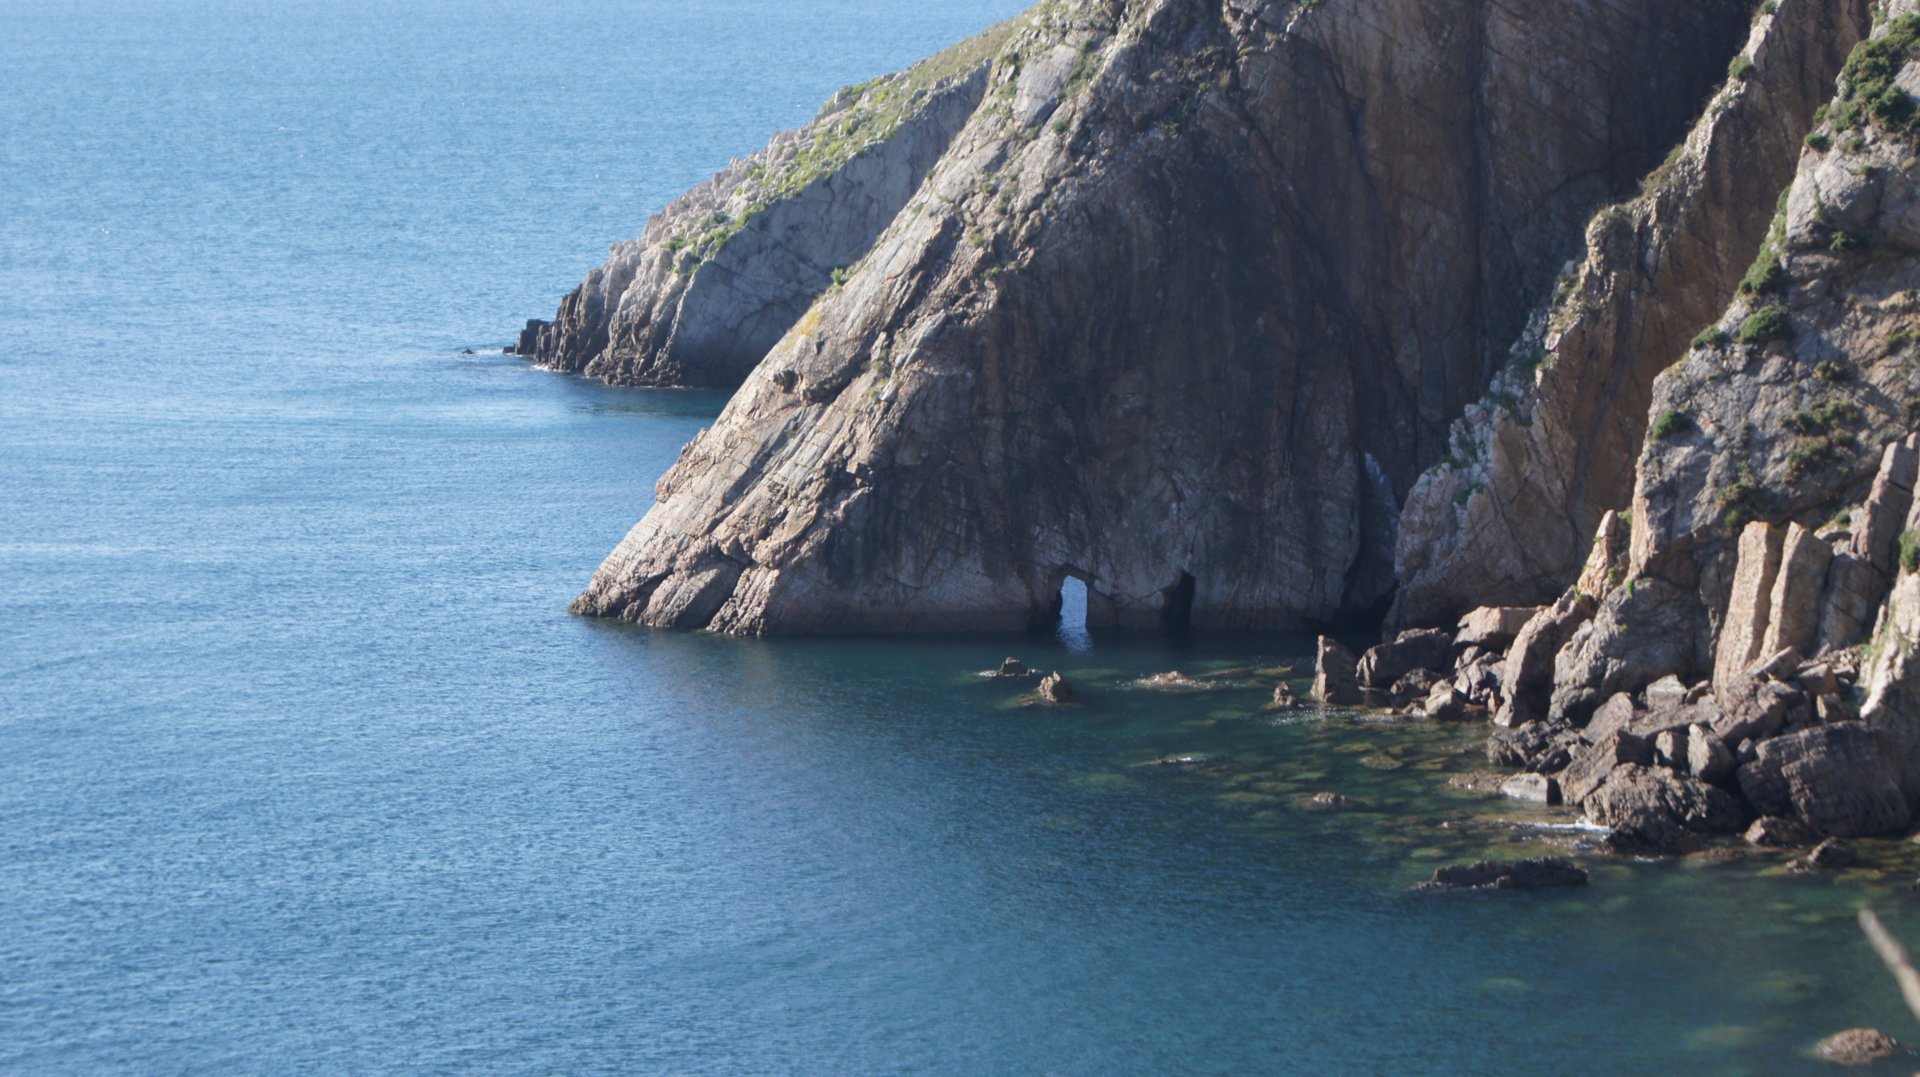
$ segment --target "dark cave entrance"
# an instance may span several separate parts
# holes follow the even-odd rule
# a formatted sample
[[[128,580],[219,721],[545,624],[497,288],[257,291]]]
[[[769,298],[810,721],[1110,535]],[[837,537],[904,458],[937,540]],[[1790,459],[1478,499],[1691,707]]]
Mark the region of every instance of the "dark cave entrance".
[[[1191,630],[1193,605],[1196,585],[1193,575],[1183,571],[1177,582],[1163,592],[1165,596],[1160,615],[1162,628],[1170,632],[1184,634]]]

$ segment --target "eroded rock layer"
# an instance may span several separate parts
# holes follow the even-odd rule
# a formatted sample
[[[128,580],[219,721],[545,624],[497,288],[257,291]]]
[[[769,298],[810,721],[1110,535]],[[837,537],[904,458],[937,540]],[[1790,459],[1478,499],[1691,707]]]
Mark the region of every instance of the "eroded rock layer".
[[[601,568],[575,609],[652,624],[743,633],[1019,627],[1053,610],[1065,575],[1086,580],[1097,621],[1281,628],[1377,611],[1390,592],[1397,509],[1418,474],[1446,451],[1447,424],[1481,394],[1598,206],[1623,197],[1682,136],[1748,34],[1750,6],[1740,1],[1564,0],[1514,7],[1471,1],[1141,0],[1045,4],[1014,32],[986,75],[985,100],[871,251],[780,338],[712,428],[694,440],[658,488],[659,501]]]

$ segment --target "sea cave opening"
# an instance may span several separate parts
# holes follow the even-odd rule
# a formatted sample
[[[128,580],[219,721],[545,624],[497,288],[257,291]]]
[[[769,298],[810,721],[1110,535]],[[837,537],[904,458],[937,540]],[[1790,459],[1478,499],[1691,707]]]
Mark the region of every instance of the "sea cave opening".
[[[1057,601],[1056,636],[1072,651],[1090,651],[1092,642],[1089,626],[1089,589],[1085,580],[1069,573],[1062,581]]]
[[[1192,575],[1183,571],[1177,581],[1163,592],[1164,598],[1160,616],[1162,627],[1170,633],[1184,634],[1191,630],[1192,614],[1196,583]]]

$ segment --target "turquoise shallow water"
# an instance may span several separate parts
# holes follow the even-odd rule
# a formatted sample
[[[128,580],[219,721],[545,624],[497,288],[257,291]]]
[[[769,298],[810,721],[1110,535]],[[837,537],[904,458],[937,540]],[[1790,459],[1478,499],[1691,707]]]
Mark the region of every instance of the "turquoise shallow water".
[[[646,505],[653,480],[723,401],[712,394],[615,391],[462,350],[496,348],[664,200],[848,83],[901,64],[1013,11],[1015,2],[317,4],[76,3],[56,12],[11,10],[0,43],[0,460],[0,1073],[954,1073],[1787,1072],[1816,1067],[1802,1052],[1823,1033],[1862,1022],[1920,1038],[1849,921],[1867,897],[1914,935],[1903,844],[1870,847],[1886,873],[1796,881],[1750,865],[1595,863],[1584,893],[1422,901],[1401,890],[1451,858],[1543,847],[1538,816],[1446,784],[1476,766],[1472,732],[1262,709],[1280,664],[1305,662],[1306,640],[1137,637],[756,642],[660,635],[566,617],[563,605]],[[1021,688],[976,677],[1010,651],[1074,677],[1086,702],[1055,713],[1018,706]],[[1174,666],[1227,683],[1213,692],[1153,693],[1133,682]],[[1361,810],[1331,815],[1298,806],[1322,788],[1358,797]],[[1205,767],[1138,766],[1173,753],[1206,757]]]

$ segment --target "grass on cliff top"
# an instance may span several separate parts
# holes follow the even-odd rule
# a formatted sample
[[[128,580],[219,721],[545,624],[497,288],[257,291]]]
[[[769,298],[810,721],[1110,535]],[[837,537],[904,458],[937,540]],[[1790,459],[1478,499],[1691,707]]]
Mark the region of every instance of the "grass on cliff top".
[[[795,196],[821,178],[837,170],[865,146],[891,137],[948,84],[991,62],[1022,22],[1025,16],[1006,20],[901,72],[886,75],[840,90],[801,133],[800,146],[784,159],[750,170],[750,202],[738,213],[715,212],[694,228],[668,239],[666,249],[679,255],[678,266],[683,273],[712,257],[758,213],[771,204]]]
[[[846,162],[863,146],[890,138],[906,121],[919,112],[941,88],[989,63],[1023,20],[1017,17],[998,24],[899,73],[884,76],[842,89],[829,101],[806,131],[808,143],[775,172],[761,177],[764,200],[787,198]]]

